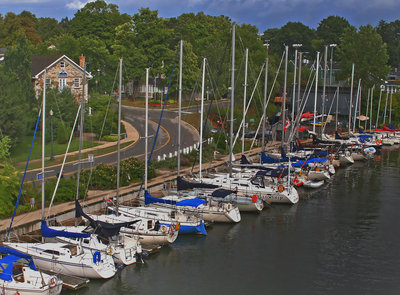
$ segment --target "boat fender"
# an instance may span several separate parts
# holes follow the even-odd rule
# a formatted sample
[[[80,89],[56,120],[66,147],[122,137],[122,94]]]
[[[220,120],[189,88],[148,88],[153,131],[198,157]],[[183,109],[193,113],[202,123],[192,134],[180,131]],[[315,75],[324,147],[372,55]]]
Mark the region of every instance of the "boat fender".
[[[255,203],[257,202],[257,198],[258,199],[256,194],[255,193],[252,197],[252,202]]]
[[[54,287],[56,285],[56,281],[54,277],[52,278],[51,278],[50,282],[49,286],[50,284],[50,287]]]
[[[97,264],[97,263],[101,261],[101,253],[99,251],[95,251],[97,252],[94,252],[93,257],[93,263]]]
[[[285,188],[281,183],[278,187],[278,190],[281,194],[284,190]]]
[[[165,233],[166,231],[166,227],[167,226],[163,225],[161,227],[162,232]]]
[[[379,139],[377,141],[376,139],[376,144],[379,145],[383,142],[381,141],[383,140]]]
[[[230,211],[231,209],[231,204],[227,204],[227,210]]]
[[[109,247],[107,251],[107,254],[111,256],[113,255],[113,248],[111,247]]]
[[[178,222],[175,227],[176,231],[179,231],[181,225],[180,222]]]

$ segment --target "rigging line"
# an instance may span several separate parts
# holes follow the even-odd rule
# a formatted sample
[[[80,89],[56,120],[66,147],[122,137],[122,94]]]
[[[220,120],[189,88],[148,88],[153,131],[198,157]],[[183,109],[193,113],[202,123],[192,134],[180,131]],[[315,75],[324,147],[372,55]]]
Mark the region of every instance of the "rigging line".
[[[73,126],[68,143],[66,151],[64,155],[63,163],[62,163],[59,174],[57,180],[56,185],[54,189],[51,201],[49,207],[47,216],[50,216],[51,207],[52,207],[56,192],[57,192],[58,187],[66,161],[68,153],[73,136],[74,132],[77,122],[81,109],[81,105],[79,105]],[[88,183],[90,180],[89,178],[89,180]]]
[[[177,61],[180,47],[178,45],[173,66],[168,84],[167,92],[164,98],[164,101],[162,107],[158,124],[157,129],[155,134],[151,151],[149,155],[147,163],[144,164],[150,166],[151,159],[155,148],[155,147],[160,128],[163,115],[168,98],[169,93],[171,84]],[[144,182],[144,175],[142,178],[141,184],[138,191],[137,195],[138,197],[142,189]]]
[[[316,70],[315,72],[311,71],[311,73],[314,73],[313,77],[311,81],[311,84],[306,97],[303,97],[304,102],[301,108],[301,110],[297,117],[296,117],[293,130],[297,130],[298,127],[301,121],[301,114],[303,113],[306,106],[308,100],[310,96],[311,88],[312,90],[314,83],[316,74]],[[290,134],[288,142],[292,141],[295,132],[294,132]],[[307,91],[305,91],[304,96],[306,92]],[[315,117],[315,114],[314,115]]]
[[[280,71],[284,59],[285,53],[285,51],[284,50],[279,64],[279,66],[275,74],[275,77],[272,86],[271,86],[267,101],[265,106],[262,107],[265,108],[265,112],[262,112],[266,114],[267,107],[269,103],[271,97]],[[262,115],[254,137],[252,143],[250,147],[250,151],[253,148],[256,138],[261,126],[264,119],[264,115]]]
[[[7,234],[7,235],[5,240],[7,241],[11,230],[13,221],[15,217],[17,208],[18,207],[22,191],[22,189],[26,175],[33,147],[34,142],[38,127],[41,115],[41,108],[40,108],[38,116],[36,123],[35,130],[32,140],[30,149],[29,153],[24,172],[21,182],[19,191],[15,208],[11,219],[9,228]],[[45,177],[43,174],[42,177]]]
[[[110,108],[111,100],[112,96],[111,93],[113,93],[114,88],[116,81],[119,68],[120,67],[117,67],[111,91],[110,92],[108,104],[106,109],[106,113],[104,118],[101,130],[99,137],[99,139],[100,141],[103,134],[104,129],[107,116],[108,116],[108,112]]]
[[[217,75],[216,85],[216,89],[218,89],[218,80],[221,76],[222,73],[223,63],[224,62],[228,46],[229,46],[229,40],[227,40],[223,55],[220,62],[219,69]],[[215,96],[212,96],[207,110],[207,115],[204,121],[204,123],[205,125],[207,121],[211,112],[212,104],[213,106],[213,101],[215,100]],[[199,153],[199,151],[198,150],[193,161],[191,172],[193,174],[194,167],[196,162],[197,162],[197,157]]]
[[[247,114],[249,108],[251,103],[254,96],[254,94],[256,90],[260,79],[263,72],[264,68],[266,65],[264,62],[261,68],[255,85],[254,86],[253,91],[251,95],[247,105],[246,104],[245,114]],[[234,147],[238,138],[244,123],[242,119],[239,128],[236,133],[235,139],[234,140],[233,145]]]

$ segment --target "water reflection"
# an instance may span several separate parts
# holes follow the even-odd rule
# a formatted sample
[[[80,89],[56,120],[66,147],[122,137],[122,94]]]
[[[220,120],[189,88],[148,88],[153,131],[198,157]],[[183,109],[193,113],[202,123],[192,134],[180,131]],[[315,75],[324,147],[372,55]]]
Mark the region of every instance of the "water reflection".
[[[398,248],[400,240],[397,229],[400,225],[398,210],[400,206],[400,154],[397,149],[382,150],[379,160],[362,162],[337,170],[336,175],[322,188],[316,191],[299,190],[300,202],[293,206],[275,205],[259,214],[243,214],[240,224],[216,224],[208,229],[208,236],[182,236],[171,246],[162,248],[160,252],[149,257],[144,266],[136,266],[126,267],[113,279],[106,281],[92,281],[90,287],[73,294],[200,294],[253,294],[257,293],[282,294],[397,294],[400,289],[400,252]]]

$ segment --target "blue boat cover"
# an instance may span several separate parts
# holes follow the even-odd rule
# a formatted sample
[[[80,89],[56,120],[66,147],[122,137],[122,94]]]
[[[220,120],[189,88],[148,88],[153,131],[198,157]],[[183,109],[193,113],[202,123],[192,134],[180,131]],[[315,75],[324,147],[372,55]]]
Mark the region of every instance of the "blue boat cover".
[[[188,190],[196,188],[217,188],[218,186],[216,185],[203,183],[193,182],[189,182],[183,179],[179,176],[177,178],[177,189],[178,191],[183,190]]]
[[[6,247],[0,246],[0,253],[9,254],[8,256],[3,257],[0,261],[0,267],[2,271],[1,273],[0,271],[0,279],[4,280],[5,281],[11,281],[12,279],[13,270],[13,266],[15,262],[21,259],[25,259],[28,263],[30,268],[36,271],[37,271],[32,258],[31,256],[12,249]]]
[[[191,199],[187,199],[180,201],[176,203],[176,206],[185,206],[196,207],[196,208],[201,205],[205,203],[207,203],[207,201],[202,199],[197,198],[193,198]]]
[[[247,158],[244,154],[242,154],[240,162],[242,165],[249,165],[251,164]]]
[[[128,222],[116,223],[109,223],[101,221],[97,221],[93,219],[85,213],[84,213],[82,208],[77,199],[75,202],[75,214],[77,218],[79,217],[83,217],[87,219],[90,223],[90,226],[94,229],[94,233],[105,237],[110,237],[118,235],[120,231],[121,227],[126,227],[139,221],[139,219]]]
[[[318,151],[316,152],[315,152],[309,156],[310,160],[312,158],[327,157],[329,154],[328,152],[322,151]]]
[[[213,191],[211,195],[213,196],[211,197],[220,198],[224,198],[229,195],[232,194],[236,194],[236,191],[223,189],[218,189],[214,191]]]
[[[263,152],[261,152],[261,163],[264,164],[270,164],[277,163],[288,162],[289,160],[289,158],[279,158],[281,159],[273,158],[268,156]]]
[[[261,170],[256,173],[256,176],[263,176],[279,178],[280,177],[285,176],[288,174],[288,170],[286,169],[272,169],[270,170]]]
[[[145,192],[145,204],[147,205],[153,203],[158,203],[174,205],[179,206],[186,206],[197,207],[202,204],[207,203],[207,201],[202,199],[197,198],[187,199],[180,201],[169,200],[161,198],[157,198],[153,197],[146,191]]]
[[[324,158],[312,158],[306,161],[305,162],[300,160],[292,164],[293,167],[299,167],[306,166],[311,163],[317,162],[318,163],[322,163],[328,161],[328,159]]]
[[[41,233],[43,237],[57,237],[76,238],[88,238],[90,237],[90,233],[80,233],[70,232],[62,230],[58,230],[52,229],[48,227],[45,220],[42,220],[41,223]]]

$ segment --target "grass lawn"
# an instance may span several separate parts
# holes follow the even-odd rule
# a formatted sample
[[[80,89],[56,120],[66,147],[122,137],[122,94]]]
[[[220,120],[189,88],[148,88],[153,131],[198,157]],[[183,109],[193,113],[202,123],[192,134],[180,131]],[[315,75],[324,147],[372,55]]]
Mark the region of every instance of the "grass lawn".
[[[31,144],[32,140],[32,136],[25,136],[19,144],[14,149],[11,154],[11,160],[14,165],[20,162],[26,162],[28,157]],[[42,148],[41,143],[41,137],[39,133],[35,139],[30,160],[41,159]],[[53,155],[64,154],[67,148],[67,144],[59,144],[53,141]],[[70,147],[69,152],[76,151],[79,149],[79,138],[73,138]],[[83,142],[83,149],[93,147],[99,145],[99,143],[93,142]],[[46,157],[51,157],[51,142],[47,142],[45,148]]]

